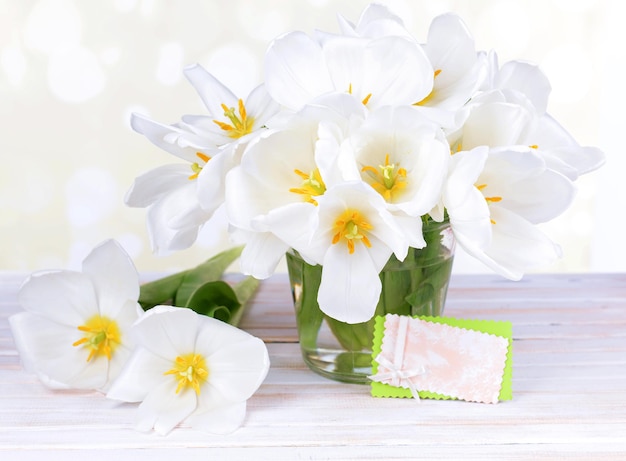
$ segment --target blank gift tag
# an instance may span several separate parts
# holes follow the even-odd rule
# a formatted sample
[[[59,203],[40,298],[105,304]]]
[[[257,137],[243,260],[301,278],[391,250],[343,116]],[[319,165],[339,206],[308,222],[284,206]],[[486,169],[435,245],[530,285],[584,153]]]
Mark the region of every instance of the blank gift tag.
[[[390,314],[377,320],[374,342],[372,386],[372,395],[379,397],[403,397],[449,399],[458,399],[476,402],[493,403],[511,398],[511,323],[505,322],[467,320],[439,317],[425,317],[415,318]]]

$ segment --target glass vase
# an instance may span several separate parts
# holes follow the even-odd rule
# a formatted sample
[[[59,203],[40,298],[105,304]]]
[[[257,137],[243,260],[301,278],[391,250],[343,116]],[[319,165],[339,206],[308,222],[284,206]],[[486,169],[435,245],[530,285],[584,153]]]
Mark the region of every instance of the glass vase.
[[[353,383],[369,383],[368,377],[371,373],[371,355],[375,316],[390,313],[415,316],[419,315],[440,316],[443,312],[453,260],[455,244],[453,235],[448,222],[437,223],[431,222],[424,225],[423,232],[427,245],[421,249],[410,248],[405,261],[398,261],[393,254],[379,275],[382,283],[382,290],[374,317],[367,322],[355,324],[341,322],[327,316],[321,311],[317,302],[317,297],[323,266],[307,264],[294,250],[287,253],[287,264],[295,310],[300,345],[303,358],[308,367],[320,375],[339,381]]]

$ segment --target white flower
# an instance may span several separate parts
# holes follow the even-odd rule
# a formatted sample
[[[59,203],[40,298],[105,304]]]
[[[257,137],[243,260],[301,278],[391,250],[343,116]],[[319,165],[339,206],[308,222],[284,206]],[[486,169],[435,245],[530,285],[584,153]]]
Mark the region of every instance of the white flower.
[[[370,38],[339,36],[325,36],[322,43],[301,32],[292,32],[279,37],[270,45],[265,58],[265,79],[267,90],[274,99],[289,109],[297,110],[318,96],[333,92],[351,94],[369,108],[379,107],[383,105],[411,104],[423,99],[431,92],[433,83],[433,69],[420,46],[408,38],[397,36]]]
[[[264,85],[260,85],[251,92],[246,99],[239,98],[217,79],[197,63],[184,69],[185,75],[197,91],[208,111],[209,116],[198,116],[186,115],[182,117],[182,122],[190,131],[215,143],[215,146],[223,146],[235,142],[246,142],[252,134],[258,133],[279,110],[279,105],[269,97],[265,89]]]
[[[434,80],[432,91],[421,99],[411,102],[418,105],[423,112],[446,128],[454,128],[454,112],[463,106],[473,95],[485,78],[487,71],[487,56],[476,52],[473,38],[461,18],[454,14],[449,13],[438,16],[431,22],[426,43],[422,47],[432,66]],[[386,6],[378,4],[370,4],[363,12],[356,26],[339,15],[339,21],[343,35],[356,37],[380,38],[394,36],[401,36],[414,42],[419,43],[406,29],[401,19],[390,11]],[[325,38],[329,34],[320,36]]]
[[[465,250],[495,271],[508,278],[518,280],[530,269],[552,263],[561,255],[560,248],[536,228],[535,224],[545,222],[561,214],[570,204],[575,192],[574,184],[564,176],[547,168],[540,156],[530,148],[504,148],[491,150],[481,171],[481,163],[485,161],[478,149],[468,152],[460,152],[454,155],[454,165],[465,173],[456,172],[457,184],[452,184],[450,177],[444,198],[456,240]],[[487,206],[492,230],[486,229],[485,205],[480,203],[480,195]],[[468,188],[466,182],[476,176],[473,188]]]
[[[125,197],[126,204],[133,207],[148,207],[147,223],[152,249],[157,255],[188,248],[195,242],[199,230],[224,202],[224,184],[226,173],[238,163],[246,143],[265,129],[264,125],[278,110],[278,105],[270,99],[262,86],[257,87],[244,102],[198,64],[185,69],[185,74],[197,91],[209,111],[209,116],[183,116],[182,122],[172,125],[161,124],[138,114],[132,114],[131,125],[134,130],[144,135],[158,147],[189,163],[166,165],[147,172],[137,178]]]
[[[193,427],[215,433],[230,433],[240,426],[245,416],[246,402],[262,383],[269,369],[268,352],[263,342],[245,332],[218,320],[197,314],[190,309],[166,306],[155,306],[135,323],[132,331],[138,345],[126,366],[107,394],[108,398],[129,402],[140,402],[137,429],[144,431],[154,430],[163,435],[171,431],[177,424],[184,421]]]
[[[572,180],[576,180],[580,175],[588,173],[602,166],[605,160],[603,152],[595,147],[580,146],[564,128],[546,112],[550,90],[550,85],[546,77],[536,65],[518,61],[511,61],[498,68],[497,57],[492,52],[490,76],[481,94],[477,95],[467,107],[466,117],[462,129],[462,147],[466,150],[479,145],[488,145],[492,147],[516,145],[531,146],[542,156],[548,167],[565,175]]]
[[[500,67],[497,55],[494,51],[490,51],[487,55],[483,54],[487,63],[487,74],[481,89],[482,92],[488,92],[492,90],[498,90],[505,93],[518,93],[524,96],[532,105],[538,115],[544,114],[547,110],[549,95],[551,91],[551,86],[546,76],[536,64],[517,60],[509,61]]]
[[[348,323],[358,323],[368,321],[374,314],[381,292],[381,282],[378,275],[393,252],[400,261],[406,257],[409,245],[394,219],[386,208],[386,204],[382,196],[361,181],[341,183],[329,189],[326,193],[318,198],[317,223],[313,231],[310,244],[305,247],[298,247],[299,241],[295,241],[291,246],[314,261],[323,266],[320,286],[317,299],[321,310],[332,318]]]
[[[129,332],[130,327],[142,312],[137,302],[139,291],[138,275],[129,257],[115,241],[109,240],[94,249],[84,260],[82,272],[64,271],[37,272],[31,275],[21,287],[18,296],[19,301],[26,312],[14,315],[9,319],[18,350],[26,368],[36,373],[43,383],[54,388],[69,388],[106,390],[129,356],[132,348]]]
[[[434,84],[431,93],[417,104],[424,106],[435,107],[455,111],[462,107],[473,95],[484,77],[486,70],[486,61],[483,55],[477,55],[473,38],[461,18],[454,14],[448,13],[436,17],[432,22],[429,29],[427,42],[423,47],[434,69]]]
[[[187,160],[188,164],[170,164],[155,168],[137,177],[125,197],[125,203],[132,207],[148,208],[147,223],[152,249],[158,255],[187,248],[195,242],[199,229],[209,220],[224,201],[224,179],[228,171],[237,163],[239,146],[235,145],[220,149],[203,148],[199,145],[191,145],[183,130],[179,127],[162,125],[134,113],[131,122],[135,130],[144,134],[158,146],[178,157]]]
[[[343,143],[344,150],[351,150],[354,161],[353,171],[345,171],[347,181],[359,179],[368,184],[385,199],[387,209],[392,213],[398,224],[404,231],[411,247],[422,248],[425,244],[421,231],[422,222],[421,216],[427,214],[440,200],[443,183],[447,173],[450,149],[441,128],[412,107],[408,106],[382,107],[371,111],[364,123],[352,130],[349,136]]]

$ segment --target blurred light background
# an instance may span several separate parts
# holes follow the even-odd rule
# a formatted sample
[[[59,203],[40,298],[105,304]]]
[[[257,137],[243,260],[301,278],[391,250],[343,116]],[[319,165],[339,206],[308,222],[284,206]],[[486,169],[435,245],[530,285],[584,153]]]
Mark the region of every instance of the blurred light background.
[[[95,2],[72,0],[0,0],[0,116],[2,120],[0,142],[0,270],[34,270],[48,268],[77,268],[88,251],[106,238],[116,238],[127,249],[140,271],[171,271],[190,267],[229,245],[225,229],[206,227],[194,248],[165,257],[152,256],[145,228],[145,210],[125,207],[123,197],[136,175],[173,160],[129,128],[129,114],[136,110],[164,123],[175,123],[182,114],[204,114],[204,109],[191,86],[182,76],[183,66],[199,62],[242,96],[261,81],[263,53],[273,37],[291,30],[337,30],[336,13],[356,22],[367,0],[114,0]],[[626,69],[626,29],[623,24],[626,3],[619,0],[382,0],[401,16],[414,35],[424,41],[430,21],[438,14],[451,10],[461,15],[473,33],[479,50],[496,49],[501,60],[522,59],[538,63],[549,77],[553,89],[548,110],[581,144],[599,146],[607,155],[607,166],[578,180],[579,194],[571,210],[542,228],[563,247],[564,259],[541,272],[626,271],[626,241],[623,237],[623,212],[626,182],[622,177],[626,160],[623,146]],[[490,272],[482,266],[459,254],[455,272]]]

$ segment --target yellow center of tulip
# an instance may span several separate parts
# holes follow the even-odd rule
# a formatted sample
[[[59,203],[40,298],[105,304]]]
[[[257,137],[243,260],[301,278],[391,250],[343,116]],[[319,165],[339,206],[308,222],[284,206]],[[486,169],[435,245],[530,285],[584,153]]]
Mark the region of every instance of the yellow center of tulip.
[[[206,164],[211,158],[211,157],[207,155],[197,151],[196,156],[202,161],[202,165],[197,162],[193,163],[191,166],[193,173],[194,174],[190,175],[188,179],[192,180],[196,179],[203,168]]]
[[[369,248],[371,244],[367,236],[367,231],[373,230],[373,226],[366,221],[359,211],[348,209],[341,214],[335,222],[333,229],[333,236],[332,243],[335,244],[342,240],[346,243],[350,254],[354,254],[355,243],[360,241]]]
[[[72,346],[81,346],[89,350],[88,361],[95,357],[105,356],[109,360],[117,347],[121,342],[121,334],[117,323],[105,316],[95,315],[88,320],[85,324],[77,327],[79,331],[84,332],[84,337],[73,343]]]
[[[302,195],[304,200],[317,206],[317,202],[313,197],[322,195],[326,192],[326,187],[321,177],[319,169],[316,169],[307,174],[297,169],[293,170],[297,175],[303,179],[300,187],[288,189],[290,192]]]
[[[407,173],[405,169],[400,167],[394,163],[392,164],[389,160],[390,157],[388,153],[385,158],[385,164],[377,167],[369,166],[364,166],[361,171],[367,173],[370,180],[369,183],[376,191],[384,197],[387,202],[392,201],[398,193],[402,191],[407,186],[406,177]]]
[[[176,390],[177,395],[183,389],[192,388],[198,396],[200,394],[201,386],[207,379],[209,374],[205,359],[201,354],[189,353],[181,356],[177,356],[174,362],[173,368],[163,374],[166,375],[173,375],[178,382]]]
[[[230,124],[217,120],[213,120],[213,122],[226,132],[229,137],[237,139],[252,132],[254,123],[254,118],[248,116],[242,99],[238,99],[238,112],[237,114],[234,107],[229,107],[222,103],[221,106],[224,111],[224,115],[230,122]]]

